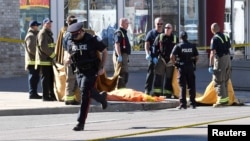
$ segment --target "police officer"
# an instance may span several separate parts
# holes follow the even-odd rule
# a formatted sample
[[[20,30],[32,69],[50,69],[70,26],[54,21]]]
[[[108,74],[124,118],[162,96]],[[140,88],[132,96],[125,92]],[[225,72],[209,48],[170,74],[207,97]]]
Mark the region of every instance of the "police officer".
[[[41,24],[36,21],[32,20],[29,24],[29,28],[27,34],[25,38],[25,70],[28,70],[28,81],[29,95],[29,99],[40,99],[43,97],[39,95],[38,96],[37,88],[40,78],[40,70],[38,66],[36,70],[35,67],[35,57],[37,41],[37,35],[39,31],[38,28]]]
[[[128,58],[131,53],[131,46],[127,35],[127,31],[129,24],[129,20],[126,18],[121,18],[119,21],[119,28],[115,31],[114,36],[114,42],[113,61],[115,71],[118,70],[118,65],[121,68],[119,74],[116,86],[116,89],[123,88],[125,88],[128,81],[129,74],[128,73],[128,64],[129,58]]]
[[[84,127],[88,112],[90,101],[90,97],[101,103],[103,109],[107,109],[107,100],[106,102],[107,93],[103,92],[99,93],[95,87],[95,83],[98,75],[102,75],[104,72],[104,67],[106,62],[107,54],[107,49],[99,37],[91,35],[92,34],[86,33],[83,29],[83,22],[71,24],[68,28],[67,31],[71,33],[72,45],[68,46],[67,51],[71,55],[69,55],[76,69],[75,70],[77,80],[81,95],[81,104],[78,116],[78,124],[72,129],[75,131],[79,131],[84,130]],[[99,56],[99,52],[101,52],[101,57]]]
[[[214,86],[217,94],[219,97],[213,107],[224,106],[222,105],[227,105],[229,101],[227,85],[231,75],[231,66],[230,53],[229,49],[231,45],[229,37],[221,33],[219,25],[217,23],[213,23],[211,26],[211,31],[214,35],[211,40],[210,50],[211,48],[210,56],[209,67],[208,71],[213,74],[213,81],[215,82]]]
[[[155,73],[158,75],[163,76],[162,79],[155,80],[154,85],[154,94],[158,96],[161,95],[168,97],[166,98],[171,98],[173,93],[172,81],[174,69],[174,66],[170,60],[170,55],[174,47],[179,41],[176,35],[174,35],[172,31],[173,31],[172,26],[170,23],[167,23],[164,28],[164,33],[159,34],[156,38],[154,43],[154,47],[153,58],[155,58],[155,57],[160,59],[162,60],[159,60],[156,66],[160,66],[155,68]],[[164,88],[163,86],[164,83]],[[165,78],[164,76],[165,74]]]
[[[186,91],[188,87],[190,98],[190,105],[193,107],[191,108],[196,108],[196,103],[195,99],[196,95],[195,73],[194,74],[195,68],[194,63],[195,65],[198,59],[198,54],[199,56],[196,46],[188,42],[187,37],[188,37],[186,32],[185,31],[181,31],[180,34],[181,42],[175,46],[171,53],[170,57],[172,61],[178,69],[179,73],[179,79],[180,91],[181,93],[179,98],[180,102],[180,105],[177,107],[180,109],[185,109],[187,108]]]
[[[145,41],[145,45],[144,45],[146,56],[145,58],[148,62],[148,66],[146,78],[145,87],[145,94],[151,95],[150,94],[152,90],[154,79],[156,80],[154,81],[160,81],[161,83],[162,77],[162,76],[156,74],[156,77],[154,71],[155,67],[155,63],[156,65],[158,61],[158,58],[154,57],[152,57],[153,48],[153,44],[155,40],[155,39],[159,34],[163,32],[163,21],[161,17],[158,17],[154,19],[155,28],[149,31],[146,36]]]

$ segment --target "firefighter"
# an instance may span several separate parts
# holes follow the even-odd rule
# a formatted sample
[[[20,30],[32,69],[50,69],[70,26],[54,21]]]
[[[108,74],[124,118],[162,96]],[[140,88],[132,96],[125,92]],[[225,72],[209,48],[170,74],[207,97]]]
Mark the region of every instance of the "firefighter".
[[[175,46],[173,50],[172,51],[170,58],[171,58],[172,62],[178,69],[179,74],[178,79],[179,84],[181,93],[179,98],[180,102],[180,104],[178,107],[178,109],[185,109],[187,108],[186,91],[188,87],[190,99],[190,104],[193,109],[197,108],[196,107],[196,103],[195,99],[196,95],[195,72],[194,74],[195,69],[195,65],[198,60],[198,52],[196,46],[190,43],[187,39],[188,37],[186,32],[185,31],[181,31],[180,34],[181,42]]]
[[[170,98],[173,96],[172,77],[173,79],[174,66],[170,60],[170,56],[171,52],[174,47],[179,41],[177,37],[172,31],[172,25],[169,23],[167,23],[164,28],[164,33],[159,34],[156,38],[154,43],[154,47],[153,58],[157,57],[159,61],[158,62],[155,68],[155,73],[158,75],[163,76],[162,79],[155,80],[154,85],[154,93],[156,96],[160,96],[160,95],[168,97],[166,98]],[[164,83],[164,87],[163,85]]]
[[[146,36],[145,41],[145,45],[144,45],[146,56],[145,58],[148,62],[148,66],[146,78],[145,87],[145,94],[151,95],[151,93],[153,85],[154,79],[157,81],[160,81],[162,78],[162,76],[157,74],[155,76],[154,67],[155,69],[155,65],[158,61],[158,58],[155,57],[155,58],[152,57],[153,53],[153,44],[155,40],[156,37],[163,32],[163,21],[161,17],[158,17],[154,19],[155,28],[149,31]]]
[[[229,48],[230,50],[231,45],[229,37],[220,32],[220,28],[218,24],[219,23],[213,23],[211,26],[211,31],[214,35],[211,40],[210,50],[211,48],[210,56],[209,67],[208,71],[212,74],[213,74],[213,81],[215,82],[214,86],[217,94],[219,98],[218,98],[216,103],[212,106],[215,107],[228,105],[229,100],[228,91],[228,87],[227,89],[229,78],[230,80],[231,72],[231,66],[230,53]]]
[[[106,61],[108,53],[107,52],[107,48],[98,36],[92,35],[88,33],[83,30],[83,23],[81,22],[72,24],[68,27],[67,31],[71,33],[71,39],[72,41],[70,46],[67,46],[67,53],[71,54],[69,56],[74,66],[78,85],[80,89],[81,99],[81,104],[78,115],[78,120],[77,118],[78,124],[72,129],[75,131],[80,131],[84,129],[85,122],[88,114],[88,110],[90,103],[90,97],[101,103],[103,109],[107,109],[107,93],[103,92],[99,93],[96,88],[95,85],[98,75],[102,75],[104,72],[104,68]],[[97,51],[101,52],[101,57],[98,56]]]
[[[116,89],[122,88],[126,88],[126,83],[127,85],[129,75],[128,70],[129,55],[131,54],[131,46],[127,35],[127,31],[129,24],[129,22],[127,18],[121,18],[119,21],[119,28],[115,31],[114,36],[114,40],[115,44],[114,45],[113,57],[113,61],[115,72],[118,68],[119,65],[121,67],[118,78],[116,86]]]
[[[71,64],[71,60],[68,59],[69,57],[65,55],[69,55],[67,53],[63,53],[65,54],[64,56],[65,60],[64,58],[65,71],[66,77],[65,94],[65,98],[64,100],[66,105],[79,105],[80,103],[77,99],[76,101],[76,96],[75,94],[77,90],[78,86],[77,87],[76,77],[73,71],[73,66],[69,65]],[[65,32],[63,38],[63,47],[65,52],[67,52],[67,45],[71,43],[71,34],[69,32]],[[67,26],[71,25],[72,24],[77,22],[77,18],[73,15],[69,15],[66,20]]]
[[[36,21],[32,20],[29,24],[29,28],[27,34],[25,38],[25,70],[28,70],[28,81],[29,95],[29,99],[40,99],[43,97],[39,95],[38,94],[37,89],[40,78],[40,71],[39,66],[36,70],[35,67],[35,57],[37,40],[37,35],[39,31],[38,29],[41,24]]]
[[[39,64],[41,71],[41,78],[43,97],[43,101],[55,101],[57,100],[55,95],[54,93],[54,89],[53,85],[54,79],[53,67],[52,66],[54,62],[55,56],[56,56],[54,52],[55,46],[53,36],[52,37],[53,34],[51,30],[52,24],[53,21],[51,19],[47,18],[46,17],[43,21],[43,27],[40,31],[38,35],[37,40],[38,44],[36,52],[36,66],[38,66]]]

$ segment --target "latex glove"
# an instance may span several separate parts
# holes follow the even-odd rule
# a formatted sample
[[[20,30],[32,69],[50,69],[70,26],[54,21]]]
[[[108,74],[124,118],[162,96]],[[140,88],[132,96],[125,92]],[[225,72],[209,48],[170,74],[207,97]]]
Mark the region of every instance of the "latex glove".
[[[213,68],[211,65],[208,69],[208,72],[212,74],[214,73]]]
[[[146,60],[151,61],[152,59],[150,55],[148,54],[146,54],[146,58],[145,56]]]
[[[118,56],[117,59],[118,62],[122,62],[122,56]]]
[[[158,59],[156,58],[157,57],[153,58],[153,63],[156,64],[158,63]]]

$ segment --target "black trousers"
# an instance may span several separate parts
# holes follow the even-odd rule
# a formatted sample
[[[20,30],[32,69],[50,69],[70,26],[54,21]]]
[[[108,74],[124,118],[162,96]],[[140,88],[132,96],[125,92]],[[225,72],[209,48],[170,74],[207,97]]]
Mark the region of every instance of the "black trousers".
[[[78,73],[76,76],[78,85],[80,89],[81,99],[81,105],[79,110],[78,115],[77,121],[81,124],[85,124],[85,122],[87,118],[90,102],[90,98],[92,98],[98,102],[100,102],[105,101],[105,97],[99,93],[97,89],[96,90],[95,85],[97,78],[97,74],[90,70],[82,73]]]
[[[188,89],[190,98],[190,104],[195,106],[196,104],[195,98],[196,96],[196,90],[195,77],[194,68],[192,64],[188,65],[183,65],[178,68],[179,74],[178,79],[179,77],[179,82],[181,93],[179,99],[180,99],[180,103],[182,106],[186,106],[187,105],[186,94],[187,89]]]
[[[41,70],[41,84],[42,86],[43,98],[47,98],[52,97],[50,98],[55,98],[54,89],[54,83],[53,85],[54,80],[54,76],[53,67],[51,66],[40,66]]]
[[[152,90],[154,79],[154,73],[155,75],[154,70],[155,66],[153,62],[151,61],[149,61],[147,73],[146,77],[145,88],[145,93],[150,94],[150,93]]]

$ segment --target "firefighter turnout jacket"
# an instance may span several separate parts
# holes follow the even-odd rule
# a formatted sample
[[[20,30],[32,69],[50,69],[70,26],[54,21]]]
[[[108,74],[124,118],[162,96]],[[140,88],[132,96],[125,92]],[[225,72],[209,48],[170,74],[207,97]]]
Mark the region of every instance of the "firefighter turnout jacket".
[[[25,38],[25,51],[26,49],[25,54],[25,69],[27,69],[28,65],[35,65],[35,59],[36,47],[37,39],[36,41],[37,37],[38,31],[35,31],[31,28],[29,28],[27,34]]]
[[[49,30],[44,28],[38,33],[37,41],[37,45],[36,58],[36,65],[47,66],[51,66],[52,64],[53,58],[54,60],[55,55],[54,51],[55,47],[53,36],[52,37],[53,33]]]

